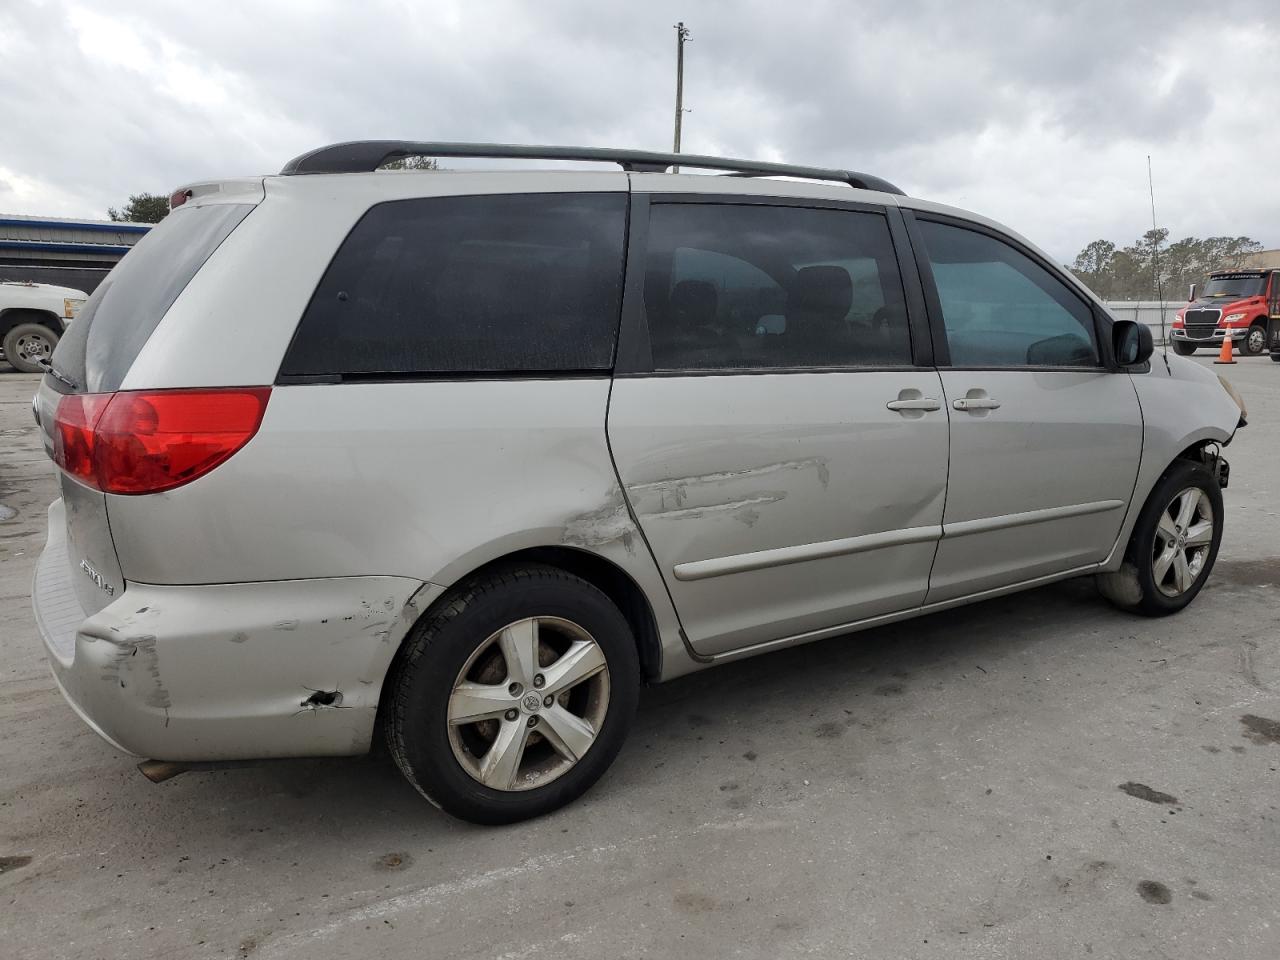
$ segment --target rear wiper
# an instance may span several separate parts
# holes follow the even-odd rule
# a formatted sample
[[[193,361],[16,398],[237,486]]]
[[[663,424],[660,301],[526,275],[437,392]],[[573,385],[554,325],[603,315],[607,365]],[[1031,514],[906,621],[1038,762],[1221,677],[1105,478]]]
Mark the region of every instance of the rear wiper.
[[[49,360],[41,358],[35,362],[40,366],[50,375],[60,382],[74,390],[80,390],[80,385],[56,369]]]

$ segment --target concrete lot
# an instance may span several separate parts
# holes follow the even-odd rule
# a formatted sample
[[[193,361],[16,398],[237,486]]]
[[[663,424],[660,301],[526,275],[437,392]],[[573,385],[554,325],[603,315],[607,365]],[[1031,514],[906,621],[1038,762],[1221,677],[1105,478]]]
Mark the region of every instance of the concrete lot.
[[[72,715],[52,684],[29,609],[29,585],[55,483],[37,444],[29,408],[35,377],[0,374],[0,501],[18,510],[0,529],[0,956],[11,958],[339,957],[492,958],[707,957],[1268,958],[1280,957],[1280,630],[1280,442],[1280,366],[1261,358],[1227,370],[1251,406],[1252,424],[1227,451],[1233,466],[1224,546],[1209,585],[1185,614],[1154,622],[1117,614],[1080,581],[736,664],[645,692],[636,731],[613,770],[586,798],[560,814],[514,828],[482,829],[454,822],[422,802],[386,760],[296,762],[188,775],[154,786]]]

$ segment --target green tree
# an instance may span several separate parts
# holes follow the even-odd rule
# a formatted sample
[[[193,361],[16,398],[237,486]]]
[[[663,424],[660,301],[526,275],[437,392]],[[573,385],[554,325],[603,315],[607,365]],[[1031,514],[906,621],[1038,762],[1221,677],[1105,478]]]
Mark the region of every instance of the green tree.
[[[417,156],[409,156],[390,161],[378,169],[401,170],[436,170],[441,169],[437,159],[429,157]]]
[[[1087,245],[1077,256],[1071,267],[1074,273],[1103,299],[1126,300],[1155,299],[1159,292],[1169,301],[1181,300],[1191,283],[1202,283],[1211,271],[1241,267],[1247,256],[1262,249],[1262,244],[1248,237],[1213,237],[1202,239],[1187,237],[1170,243],[1168,229],[1158,228],[1147,231],[1131,245],[1119,250],[1111,241],[1096,240]]]
[[[158,223],[169,213],[169,202],[167,197],[146,193],[136,195],[131,195],[127,204],[122,210],[113,207],[107,210],[110,221],[144,223]]]
[[[1206,252],[1206,266],[1208,270],[1236,268],[1242,266],[1245,257],[1262,249],[1262,244],[1250,238],[1242,237],[1212,237],[1203,241]]]
[[[1107,299],[1146,299],[1149,295],[1147,291],[1151,284],[1151,277],[1134,246],[1119,250],[1113,258],[1110,273],[1110,283]]]
[[[1110,241],[1099,239],[1088,244],[1077,256],[1071,267],[1078,278],[1103,298],[1109,298],[1110,272],[1116,251],[1116,245]]]

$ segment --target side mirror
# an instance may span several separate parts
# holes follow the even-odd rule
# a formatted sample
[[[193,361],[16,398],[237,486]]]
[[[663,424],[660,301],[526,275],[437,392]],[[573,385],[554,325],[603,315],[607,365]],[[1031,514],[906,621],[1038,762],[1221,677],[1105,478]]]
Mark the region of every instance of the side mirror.
[[[1112,328],[1112,340],[1115,359],[1120,366],[1136,366],[1146,362],[1152,355],[1154,351],[1153,337],[1150,328],[1143,324],[1134,321],[1121,319],[1115,321]]]
[[[1191,283],[1189,289],[1188,302],[1194,302],[1196,298],[1197,290],[1198,285],[1195,283]]]

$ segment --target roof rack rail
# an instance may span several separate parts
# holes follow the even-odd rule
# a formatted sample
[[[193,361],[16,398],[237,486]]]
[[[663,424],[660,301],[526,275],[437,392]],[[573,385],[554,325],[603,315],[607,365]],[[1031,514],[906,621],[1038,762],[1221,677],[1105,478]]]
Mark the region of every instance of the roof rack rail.
[[[781,176],[841,182],[855,188],[902,195],[902,189],[878,177],[853,171],[698,155],[606,148],[443,142],[378,140],[340,143],[316,149],[290,160],[281,171],[281,175],[363,172],[373,171],[389,161],[410,156],[612,162],[631,172],[664,172],[674,166],[729,171],[736,176]]]

